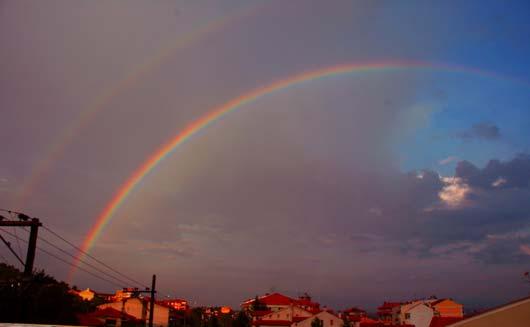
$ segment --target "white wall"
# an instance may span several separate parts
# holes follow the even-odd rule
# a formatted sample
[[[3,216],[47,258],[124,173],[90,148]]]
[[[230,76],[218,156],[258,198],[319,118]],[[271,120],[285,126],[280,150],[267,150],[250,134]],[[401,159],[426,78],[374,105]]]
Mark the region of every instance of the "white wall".
[[[402,319],[401,324],[410,324],[416,327],[429,327],[431,321],[434,314],[433,310],[429,307],[423,304],[417,304],[409,309],[402,311]],[[405,318],[407,313],[411,315],[409,319]]]
[[[316,317],[323,321],[323,327],[342,327],[343,323],[342,319],[326,311],[323,311],[306,319],[302,321],[297,323],[293,323],[292,327],[311,327],[311,323],[315,318]]]
[[[121,311],[142,320],[147,321],[149,316],[149,304],[145,303],[141,300],[137,298],[131,298],[124,301],[115,302],[103,304],[97,307],[103,309],[109,307],[119,311]],[[169,322],[169,309],[163,306],[156,304],[155,303],[155,307],[153,323],[156,326],[163,327],[167,327]]]

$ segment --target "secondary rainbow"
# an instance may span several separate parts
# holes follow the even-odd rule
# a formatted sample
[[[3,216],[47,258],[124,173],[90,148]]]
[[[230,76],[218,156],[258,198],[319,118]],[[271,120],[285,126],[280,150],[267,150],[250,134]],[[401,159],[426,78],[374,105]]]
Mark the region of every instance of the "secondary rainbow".
[[[173,153],[176,149],[202,130],[219,120],[224,116],[241,108],[265,96],[305,82],[336,76],[354,73],[379,72],[408,69],[425,69],[437,71],[449,71],[469,73],[490,77],[506,79],[506,77],[498,74],[464,66],[436,63],[413,61],[388,61],[390,62],[364,63],[352,63],[330,66],[302,73],[276,81],[263,87],[256,88],[221,105],[212,109],[206,114],[192,122],[156,150],[149,157],[119,188],[111,200],[103,209],[85,239],[81,247],[84,252],[88,252],[92,247],[113,216],[130,194],[150,172],[154,170],[160,162]],[[84,256],[80,251],[72,265],[69,276],[70,282],[77,268]],[[507,78],[529,86],[529,82]]]
[[[256,14],[262,11],[265,6],[261,4],[244,7],[214,21],[209,22],[203,26],[184,35],[167,46],[158,51],[144,63],[138,66],[112,87],[106,89],[86,107],[76,119],[66,127],[66,128],[56,140],[48,149],[44,156],[40,159],[26,179],[23,181],[20,193],[14,206],[16,210],[21,210],[27,200],[33,192],[52,165],[59,160],[65,150],[72,142],[77,134],[93,120],[110,102],[113,99],[137,83],[150,72],[158,68],[178,50],[185,48],[199,41],[233,23],[245,18]]]

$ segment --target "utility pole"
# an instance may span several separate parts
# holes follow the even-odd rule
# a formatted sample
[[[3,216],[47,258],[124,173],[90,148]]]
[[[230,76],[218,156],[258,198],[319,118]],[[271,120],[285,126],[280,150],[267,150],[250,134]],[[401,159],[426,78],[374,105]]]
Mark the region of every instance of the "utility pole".
[[[19,213],[19,217],[23,221],[0,221],[0,226],[13,227],[30,227],[30,235],[28,243],[28,247],[27,251],[26,260],[24,264],[24,276],[30,276],[32,275],[35,256],[37,240],[38,231],[38,227],[42,226],[38,218],[31,218],[31,220],[28,216]]]
[[[156,290],[155,292],[156,282],[156,275],[153,275],[152,278],[152,283],[150,291],[151,291],[150,302],[149,321],[149,327],[153,327],[154,314],[155,296]]]

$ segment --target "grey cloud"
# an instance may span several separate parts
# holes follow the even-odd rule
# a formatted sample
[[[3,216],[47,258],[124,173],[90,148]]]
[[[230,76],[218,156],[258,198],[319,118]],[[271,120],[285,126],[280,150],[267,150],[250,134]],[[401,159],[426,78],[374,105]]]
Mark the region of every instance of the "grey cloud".
[[[501,136],[499,127],[497,125],[489,123],[479,123],[473,125],[470,129],[457,133],[456,137],[463,139],[473,139],[494,140],[499,139]]]
[[[471,186],[479,187],[487,189],[496,188],[530,188],[530,155],[526,154],[519,154],[514,159],[504,162],[497,160],[490,160],[484,168],[480,169],[468,161],[462,161],[457,164],[455,175],[465,180]]]

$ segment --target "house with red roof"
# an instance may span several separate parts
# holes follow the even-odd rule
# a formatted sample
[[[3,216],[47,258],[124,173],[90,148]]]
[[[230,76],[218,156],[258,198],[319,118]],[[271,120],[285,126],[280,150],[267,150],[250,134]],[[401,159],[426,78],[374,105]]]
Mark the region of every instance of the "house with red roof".
[[[430,305],[434,310],[436,316],[440,317],[444,317],[463,318],[463,305],[449,298],[445,298],[443,299],[439,299],[430,303]]]
[[[110,326],[121,327],[122,325],[133,326],[135,325],[140,326],[144,326],[144,321],[138,319],[133,316],[123,312],[117,310],[112,308],[104,308],[91,313],[81,314],[77,316],[80,324],[86,326]]]
[[[347,319],[349,322],[354,323],[360,322],[362,318],[366,318],[368,316],[366,311],[362,309],[356,307],[352,307],[343,311],[339,316],[343,319]]]
[[[385,301],[381,306],[377,308],[377,315],[382,323],[386,325],[396,324],[400,323],[397,317],[397,313],[398,313],[400,308],[403,303],[401,302],[387,302]]]
[[[119,312],[124,313],[144,322],[148,322],[149,312],[149,298],[141,298],[133,297],[131,298],[127,298],[122,300],[103,304],[98,306],[98,310],[103,310],[108,308],[113,309]],[[157,327],[167,327],[169,324],[170,313],[173,311],[171,307],[165,305],[157,301],[154,306],[154,321],[153,325]]]
[[[263,327],[283,326],[290,327],[311,327],[311,322],[315,319],[321,319],[323,327],[343,327],[342,319],[338,317],[332,312],[328,310],[322,310],[319,303],[313,301],[307,293],[296,299],[284,295],[279,293],[273,293],[244,301],[241,306],[243,310],[249,313],[252,318],[252,325]]]
[[[187,300],[181,299],[176,298],[174,299],[166,299],[159,301],[157,301],[157,303],[170,307],[177,311],[185,311],[189,309],[189,304]]]
[[[269,311],[268,313],[258,316],[254,316],[252,322],[252,326],[260,326],[264,327],[271,326],[290,326],[295,323],[299,322],[313,316],[314,314],[291,303],[287,308],[281,310],[273,311]]]
[[[398,319],[400,324],[406,324],[413,325],[416,327],[429,327],[429,326],[434,315],[434,311],[433,308],[421,301],[416,301],[401,305],[398,314]]]
[[[287,308],[291,305],[296,303],[296,300],[294,299],[279,293],[274,293],[270,294],[268,293],[263,296],[261,296],[251,299],[247,300],[241,304],[242,309],[248,312],[251,311],[256,311],[252,309],[256,305],[256,301],[258,301],[260,305],[266,306],[266,310],[258,310],[261,311],[277,311],[282,310]]]
[[[343,327],[343,320],[334,314],[329,311],[322,311],[298,322],[294,322],[290,327],[311,327],[314,320],[317,319],[321,321],[321,325],[319,326],[326,327]]]

